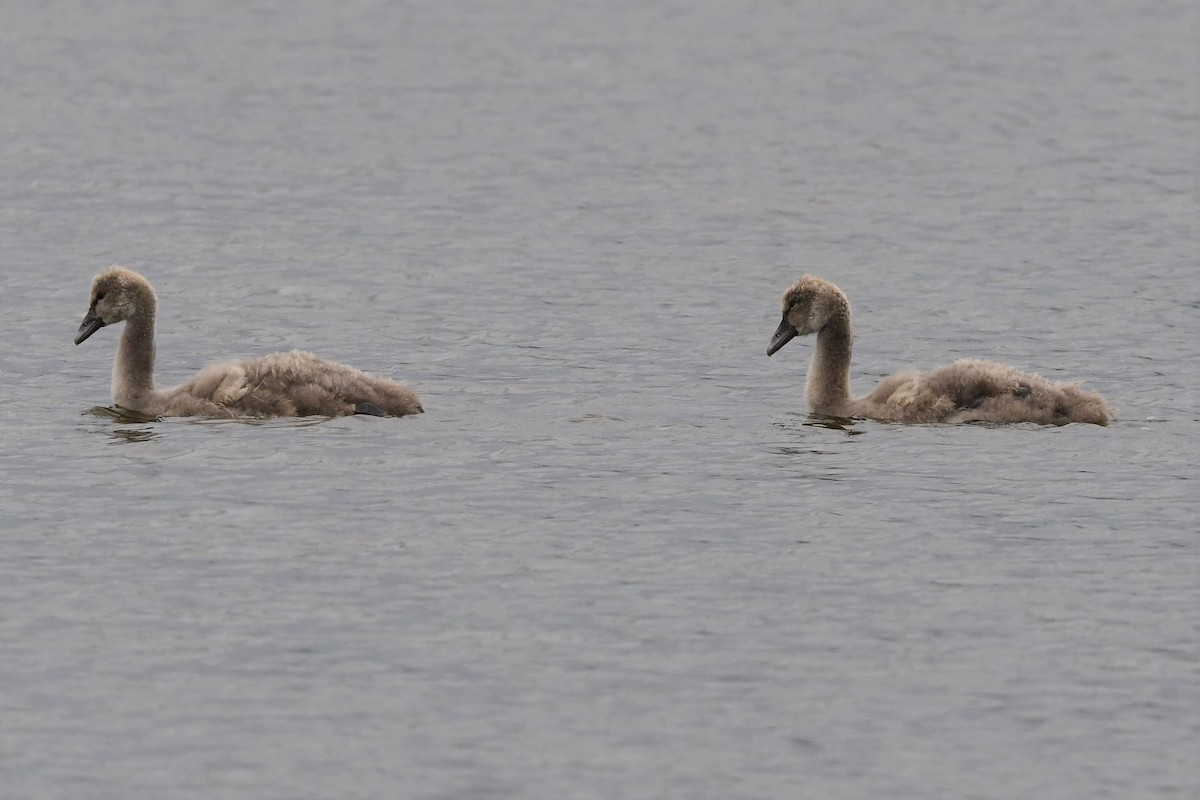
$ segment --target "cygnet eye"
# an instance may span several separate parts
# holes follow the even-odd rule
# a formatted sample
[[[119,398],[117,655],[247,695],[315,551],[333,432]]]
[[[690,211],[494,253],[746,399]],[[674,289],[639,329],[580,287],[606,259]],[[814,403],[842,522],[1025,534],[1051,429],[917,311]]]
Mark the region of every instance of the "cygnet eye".
[[[105,296],[106,293],[102,291],[97,294],[96,299],[97,302],[103,300]]]

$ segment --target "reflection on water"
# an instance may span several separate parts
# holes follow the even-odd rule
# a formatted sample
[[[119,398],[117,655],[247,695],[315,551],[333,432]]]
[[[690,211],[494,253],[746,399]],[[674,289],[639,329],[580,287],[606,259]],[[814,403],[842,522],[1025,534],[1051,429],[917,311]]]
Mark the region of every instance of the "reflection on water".
[[[847,436],[857,436],[863,434],[867,431],[855,427],[864,423],[864,420],[852,418],[838,417],[812,413],[803,415],[797,414],[788,414],[793,418],[798,417],[802,420],[794,424],[787,422],[776,422],[772,425],[787,430],[795,430],[796,426],[803,428],[820,428],[842,432]]]
[[[145,423],[159,422],[160,418],[155,415],[142,413],[114,405],[110,407],[96,406],[83,413],[82,416],[92,416],[104,418],[123,425],[135,425],[139,427],[125,427],[103,428],[104,432],[116,441],[123,443],[145,442],[158,438],[161,434]]]
[[[852,427],[863,421],[853,418],[837,417],[818,414],[811,414],[808,421],[801,423],[804,427],[819,427],[842,432],[849,436],[861,435],[866,432]]]
[[[159,437],[159,433],[149,428],[119,428],[109,431],[110,436],[119,441],[128,443],[149,441]]]
[[[83,413],[84,416],[96,416],[108,418],[118,422],[127,423],[144,423],[160,421],[160,416],[140,412],[114,405],[110,407],[96,406]]]
[[[615,416],[594,413],[589,413],[578,417],[567,420],[572,423],[595,422],[595,421],[606,422],[622,422],[627,421],[623,418]]]
[[[192,424],[205,425],[252,425],[281,424],[291,427],[304,427],[327,423],[339,417],[314,416],[304,417],[241,417],[221,418],[195,417],[181,418]],[[121,424],[140,424],[164,422],[164,417],[140,412],[114,405],[109,407],[96,406],[83,413],[83,416],[92,416],[105,418]],[[159,436],[154,430],[146,428],[120,428],[111,430],[112,434],[129,441],[145,441]]]

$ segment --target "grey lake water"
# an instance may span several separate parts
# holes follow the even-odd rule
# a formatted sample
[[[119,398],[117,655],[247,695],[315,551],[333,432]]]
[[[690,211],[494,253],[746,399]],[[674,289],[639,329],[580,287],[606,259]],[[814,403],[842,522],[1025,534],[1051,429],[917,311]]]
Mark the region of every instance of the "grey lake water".
[[[1196,798],[1200,792],[1200,241],[1197,234],[1200,16],[1196,3],[584,2],[14,2],[0,7],[0,799],[91,798]],[[428,409],[422,417],[233,421],[115,419],[105,413],[118,330],[72,345],[93,274],[116,262],[145,273],[159,292],[158,382],[169,386],[211,361],[298,347],[412,384]],[[765,357],[784,288],[806,271],[839,283],[855,307],[854,388],[861,392],[892,371],[970,356],[996,359],[1103,392],[1119,415],[1110,427],[836,425],[806,415],[803,391],[811,338]]]

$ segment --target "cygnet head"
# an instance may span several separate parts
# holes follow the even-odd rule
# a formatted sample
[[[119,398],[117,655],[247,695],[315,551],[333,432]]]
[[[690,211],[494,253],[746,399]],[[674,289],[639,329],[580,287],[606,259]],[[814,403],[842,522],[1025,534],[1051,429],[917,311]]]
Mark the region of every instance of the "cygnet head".
[[[91,287],[89,308],[74,341],[77,346],[102,327],[123,321],[146,311],[153,311],[156,305],[156,298],[152,287],[142,276],[121,266],[114,266],[94,277]]]
[[[770,342],[766,355],[771,356],[796,336],[801,336],[820,331],[833,321],[846,324],[848,330],[850,315],[850,307],[846,296],[836,285],[815,276],[804,275],[784,293],[782,303],[782,320]]]

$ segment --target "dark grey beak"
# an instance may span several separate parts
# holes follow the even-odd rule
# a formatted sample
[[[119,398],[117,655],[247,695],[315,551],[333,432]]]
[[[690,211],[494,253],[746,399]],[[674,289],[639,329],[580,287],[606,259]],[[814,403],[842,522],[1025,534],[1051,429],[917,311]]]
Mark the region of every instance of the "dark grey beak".
[[[768,347],[767,355],[770,356],[783,347],[788,342],[797,335],[797,330],[787,320],[785,315],[773,336]]]
[[[94,306],[89,309],[82,322],[75,338],[74,343],[78,345],[88,338],[96,331],[105,326],[105,322],[97,315]]]

